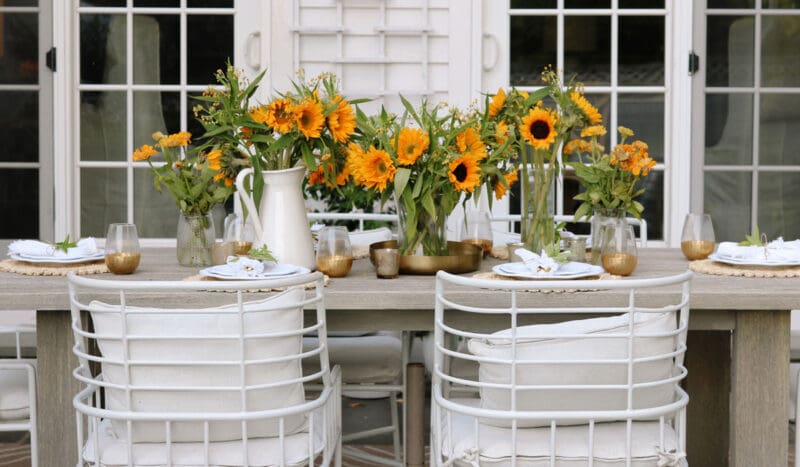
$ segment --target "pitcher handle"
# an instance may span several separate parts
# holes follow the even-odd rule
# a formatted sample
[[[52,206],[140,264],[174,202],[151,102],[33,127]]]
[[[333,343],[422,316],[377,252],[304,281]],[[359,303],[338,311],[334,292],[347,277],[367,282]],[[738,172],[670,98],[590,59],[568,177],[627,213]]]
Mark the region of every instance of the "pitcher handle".
[[[263,246],[264,241],[264,237],[260,219],[259,219],[257,210],[251,194],[247,192],[244,183],[245,178],[249,175],[253,177],[253,168],[246,168],[241,170],[237,176],[235,184],[237,189],[237,193],[247,209],[249,215],[253,217],[253,225],[259,241]]]

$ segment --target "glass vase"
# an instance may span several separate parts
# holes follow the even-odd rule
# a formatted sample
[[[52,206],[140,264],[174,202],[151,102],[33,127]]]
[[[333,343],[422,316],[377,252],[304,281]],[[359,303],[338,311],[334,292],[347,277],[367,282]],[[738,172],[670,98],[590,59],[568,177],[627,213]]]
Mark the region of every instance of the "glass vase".
[[[624,222],[625,212],[622,208],[614,208],[594,207],[591,222],[591,245],[592,249],[591,260],[593,264],[600,264],[601,260],[601,253],[602,241],[604,237],[605,230],[611,226],[613,226],[618,222]]]
[[[177,257],[178,263],[182,266],[190,266],[195,267],[212,265],[211,248],[215,241],[215,233],[213,220],[211,214],[207,213],[202,215],[189,215],[182,213],[178,217],[177,236]]]
[[[415,205],[411,202],[407,207],[402,201],[398,199],[399,235],[399,251],[401,255],[448,256],[448,247],[446,235],[446,226],[448,213],[438,202],[434,203],[435,208],[433,215],[420,205]]]
[[[549,169],[545,164],[541,156],[534,155],[533,164],[530,170],[532,177],[532,186],[528,181],[527,170],[523,170],[523,205],[524,213],[521,225],[521,240],[529,250],[538,254],[547,246],[555,242],[556,232],[553,216],[550,210],[549,198],[555,173],[554,164],[550,164]]]

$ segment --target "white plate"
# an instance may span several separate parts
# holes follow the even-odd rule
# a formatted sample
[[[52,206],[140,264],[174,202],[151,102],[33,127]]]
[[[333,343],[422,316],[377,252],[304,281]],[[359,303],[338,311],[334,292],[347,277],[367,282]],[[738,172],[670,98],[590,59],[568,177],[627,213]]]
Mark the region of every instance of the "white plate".
[[[732,265],[753,266],[772,266],[776,267],[795,266],[800,266],[800,260],[771,260],[768,258],[763,260],[752,258],[748,259],[731,257],[723,255],[719,255],[718,253],[712,253],[708,258],[714,261]]]
[[[226,264],[214,266],[200,270],[199,274],[203,276],[226,280],[261,280],[269,278],[276,278],[302,274],[306,274],[311,271],[307,268],[284,263],[280,263],[273,266],[265,268],[265,271],[255,276],[236,275],[234,270]]]
[[[76,264],[100,260],[104,258],[104,254],[103,250],[99,250],[98,252],[89,256],[66,258],[46,256],[34,256],[14,254],[9,255],[10,258],[18,261],[33,263],[49,263],[72,264]]]
[[[507,263],[494,266],[492,270],[497,274],[508,277],[540,280],[544,279],[549,280],[561,280],[574,279],[599,275],[605,271],[601,266],[578,262],[570,262],[562,265],[555,273],[549,274],[536,274],[529,270],[522,261],[513,263]]]

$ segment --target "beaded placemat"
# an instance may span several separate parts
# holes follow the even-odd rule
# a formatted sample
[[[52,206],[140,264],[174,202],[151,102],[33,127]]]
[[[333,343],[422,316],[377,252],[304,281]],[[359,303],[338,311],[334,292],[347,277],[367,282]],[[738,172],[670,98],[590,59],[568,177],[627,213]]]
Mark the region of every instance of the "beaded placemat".
[[[203,281],[224,282],[224,280],[206,276],[204,276],[197,274],[199,275],[194,275],[181,279],[184,281]],[[284,287],[277,287],[273,288],[251,289],[242,290],[246,293],[267,292],[279,292],[287,289]],[[311,289],[315,287],[315,282],[310,282],[304,285],[304,288]],[[330,279],[328,275],[324,275],[323,284],[327,286]],[[233,292],[236,290],[211,290],[209,291],[226,292]]]
[[[70,272],[73,272],[78,275],[85,275],[107,273],[109,272],[105,264],[103,259],[92,262],[75,264],[51,263],[31,263],[10,259],[0,260],[0,271],[5,272],[9,272],[23,275],[40,276],[64,276]]]
[[[599,289],[594,289],[589,286],[593,280],[612,280],[621,279],[622,276],[615,275],[604,272],[598,275],[574,280],[577,284],[585,280],[587,287],[579,287],[567,289],[526,289],[527,292],[548,293],[573,293],[581,291],[594,291]],[[491,272],[481,272],[470,276],[476,279],[501,280],[512,280],[510,281],[525,280],[505,276]]]
[[[770,278],[789,278],[800,277],[800,266],[788,266],[784,267],[778,266],[759,266],[731,265],[714,261],[709,259],[690,261],[689,268],[693,271],[706,274],[728,276]]]

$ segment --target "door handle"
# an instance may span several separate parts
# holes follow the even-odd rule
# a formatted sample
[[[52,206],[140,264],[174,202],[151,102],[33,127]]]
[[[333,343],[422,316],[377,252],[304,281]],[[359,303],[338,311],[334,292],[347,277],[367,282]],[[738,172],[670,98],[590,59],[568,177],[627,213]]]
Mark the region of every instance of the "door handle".
[[[251,68],[257,70],[261,68],[261,31],[252,31],[247,37],[245,44],[245,63]]]
[[[488,71],[494,68],[497,64],[499,60],[500,52],[500,47],[499,42],[497,38],[494,34],[488,33],[483,33],[482,38],[484,39],[484,43],[488,42],[491,47],[492,53],[490,62],[487,62],[485,53],[482,59],[482,68],[484,71]]]

